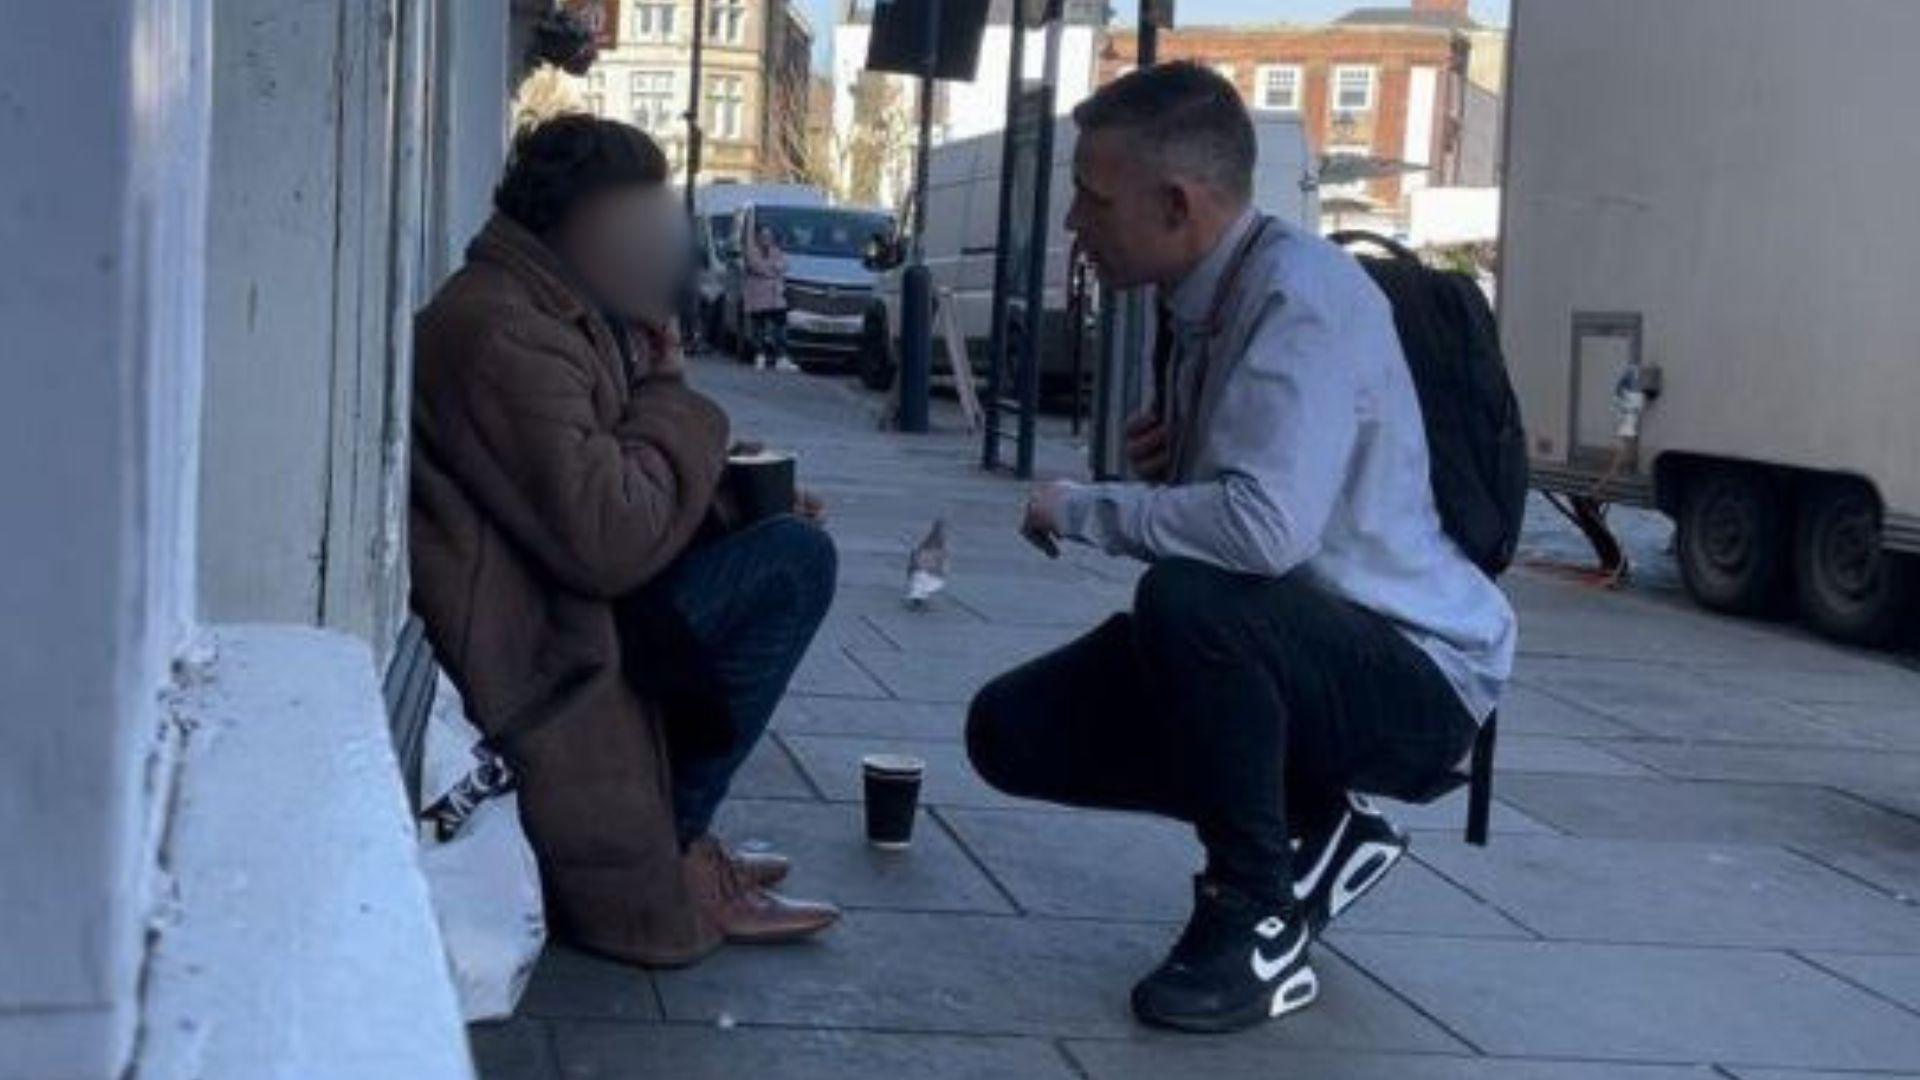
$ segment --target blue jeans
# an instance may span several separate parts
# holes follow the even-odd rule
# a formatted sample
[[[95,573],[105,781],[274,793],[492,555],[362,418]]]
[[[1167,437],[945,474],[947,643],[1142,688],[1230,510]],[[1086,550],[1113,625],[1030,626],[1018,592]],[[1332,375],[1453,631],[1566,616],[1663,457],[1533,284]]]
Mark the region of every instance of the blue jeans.
[[[837,553],[831,538],[819,527],[787,514],[763,521],[686,553],[665,571],[657,584],[667,601],[681,614],[711,661],[732,720],[734,740],[721,754],[671,762],[676,825],[682,846],[706,833],[736,774],[762,736],[831,604],[837,582]]]

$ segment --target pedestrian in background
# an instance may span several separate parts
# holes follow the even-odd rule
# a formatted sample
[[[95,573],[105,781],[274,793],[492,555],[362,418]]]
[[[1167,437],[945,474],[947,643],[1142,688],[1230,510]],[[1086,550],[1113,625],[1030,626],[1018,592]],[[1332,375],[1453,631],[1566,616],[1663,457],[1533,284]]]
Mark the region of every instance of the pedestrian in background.
[[[760,226],[743,253],[746,278],[743,293],[745,307],[752,324],[756,369],[772,365],[783,371],[793,370],[794,366],[788,353],[786,330],[787,309],[786,290],[787,258],[773,230],[767,226]]]

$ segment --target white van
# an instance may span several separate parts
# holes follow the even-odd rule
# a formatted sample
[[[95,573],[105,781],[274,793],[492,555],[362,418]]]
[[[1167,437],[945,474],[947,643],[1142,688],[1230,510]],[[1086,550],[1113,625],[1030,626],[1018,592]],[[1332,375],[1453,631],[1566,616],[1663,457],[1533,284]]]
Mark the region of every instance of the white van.
[[[925,258],[938,296],[950,295],[975,365],[983,363],[990,345],[1004,132],[994,132],[937,147],[930,156]],[[1041,368],[1043,381],[1057,386],[1070,375],[1068,349],[1056,344],[1064,340],[1072,239],[1064,225],[1073,193],[1072,160],[1078,131],[1069,118],[1056,120],[1046,234],[1047,240]],[[1255,115],[1258,156],[1254,201],[1259,208],[1317,233],[1318,207],[1313,158],[1298,118]],[[882,273],[878,293],[885,315],[876,314],[862,345],[861,373],[870,383],[890,380],[900,332],[900,267]]]

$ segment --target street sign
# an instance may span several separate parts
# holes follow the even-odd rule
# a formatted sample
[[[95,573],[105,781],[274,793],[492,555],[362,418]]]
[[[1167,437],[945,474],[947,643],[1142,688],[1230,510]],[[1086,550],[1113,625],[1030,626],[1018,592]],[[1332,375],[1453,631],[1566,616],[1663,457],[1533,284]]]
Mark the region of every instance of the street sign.
[[[922,77],[926,75],[927,25],[937,6],[939,25],[933,78],[950,81],[972,81],[975,75],[988,12],[988,0],[881,0],[875,5],[865,70]]]

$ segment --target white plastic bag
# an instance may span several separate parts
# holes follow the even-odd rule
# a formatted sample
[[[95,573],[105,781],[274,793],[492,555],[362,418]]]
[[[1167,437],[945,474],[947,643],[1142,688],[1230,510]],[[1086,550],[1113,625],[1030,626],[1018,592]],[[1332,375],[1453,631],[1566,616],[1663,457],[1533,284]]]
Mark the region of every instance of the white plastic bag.
[[[421,860],[465,1019],[471,1021],[510,1018],[544,946],[546,931],[538,864],[519,824],[516,795],[509,790],[463,804],[457,830],[447,839],[444,824],[423,819],[420,826]],[[430,808],[462,782],[488,776],[489,764],[475,749],[482,736],[467,719],[457,691],[442,674],[428,723],[423,752],[422,804]]]

